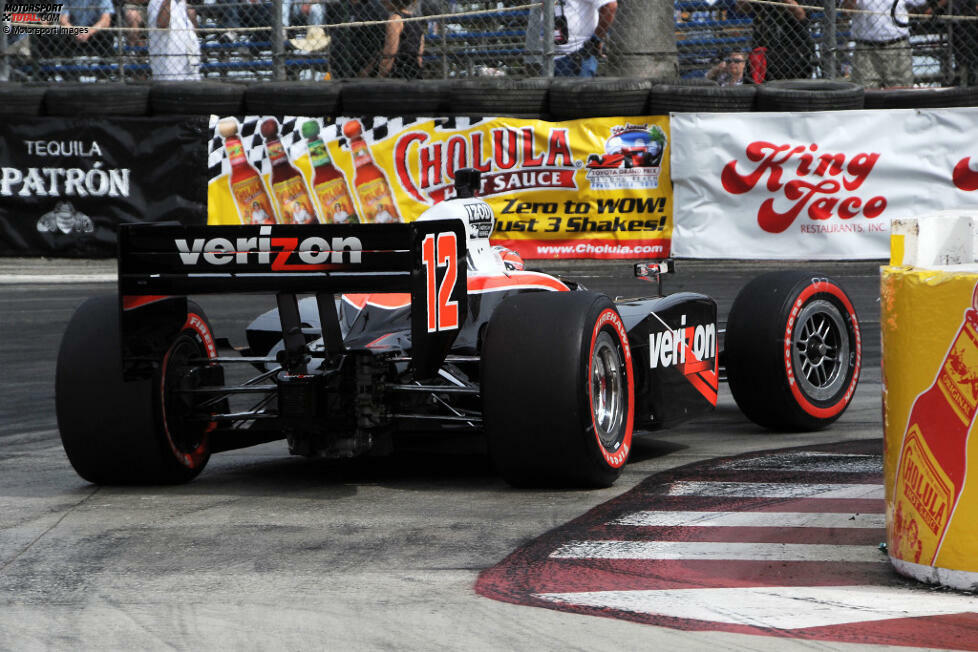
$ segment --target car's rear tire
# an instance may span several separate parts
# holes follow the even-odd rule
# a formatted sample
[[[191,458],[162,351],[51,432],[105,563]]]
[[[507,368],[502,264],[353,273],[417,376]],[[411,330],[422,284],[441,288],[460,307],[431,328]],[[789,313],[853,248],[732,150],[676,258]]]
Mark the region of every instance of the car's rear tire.
[[[814,430],[825,428],[841,416],[850,404],[858,382],[861,365],[861,339],[857,315],[850,299],[836,282],[819,274],[799,271],[779,271],[761,275],[746,285],[735,299],[727,321],[724,356],[729,387],[739,407],[750,420],[769,429]]]
[[[74,314],[68,325],[59,350],[56,377],[56,409],[61,439],[70,462],[81,477],[95,484],[168,484],[188,482],[202,471],[210,456],[208,433],[211,427],[209,423],[189,424],[179,417],[188,406],[173,390],[175,385],[195,382],[186,362],[191,358],[213,357],[215,352],[210,326],[202,309],[189,301],[187,321],[159,357],[150,378],[128,381],[123,379],[119,307],[116,295],[90,298]]]
[[[627,461],[632,444],[634,393],[634,379],[627,333],[618,312],[606,295],[592,292],[523,293],[506,299],[494,312],[488,324],[483,350],[482,394],[489,451],[496,468],[511,485],[526,486],[608,487],[614,483]]]

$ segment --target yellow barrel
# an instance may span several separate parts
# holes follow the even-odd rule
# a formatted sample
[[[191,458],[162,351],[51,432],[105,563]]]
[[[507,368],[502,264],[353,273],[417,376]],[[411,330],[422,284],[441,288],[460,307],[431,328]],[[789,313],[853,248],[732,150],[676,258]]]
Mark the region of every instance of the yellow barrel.
[[[883,373],[884,463],[888,554],[898,573],[926,582],[967,590],[978,588],[978,441],[975,418],[978,413],[978,266],[964,265],[935,269],[890,265],[881,270],[881,318]],[[902,254],[892,262],[902,261]]]

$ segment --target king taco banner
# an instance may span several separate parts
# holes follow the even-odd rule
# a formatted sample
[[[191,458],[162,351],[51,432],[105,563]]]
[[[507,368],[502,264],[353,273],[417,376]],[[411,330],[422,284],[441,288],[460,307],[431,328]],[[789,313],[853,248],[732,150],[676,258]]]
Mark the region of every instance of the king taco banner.
[[[889,257],[889,220],[975,204],[978,199],[978,162],[970,159],[978,153],[972,135],[978,122],[978,107],[935,110],[846,111],[781,114],[672,114],[672,172],[677,204],[674,255],[687,257],[785,259],[868,259]]]
[[[209,154],[208,217],[209,224],[389,222],[412,221],[436,203],[454,197],[454,170],[470,166],[483,172],[480,196],[492,206],[497,220],[492,242],[510,247],[526,258],[656,258],[670,255],[673,205],[669,166],[670,135],[667,117],[596,118],[558,123],[508,118],[418,118],[339,118],[331,125],[317,118],[252,116],[242,119],[213,117]]]

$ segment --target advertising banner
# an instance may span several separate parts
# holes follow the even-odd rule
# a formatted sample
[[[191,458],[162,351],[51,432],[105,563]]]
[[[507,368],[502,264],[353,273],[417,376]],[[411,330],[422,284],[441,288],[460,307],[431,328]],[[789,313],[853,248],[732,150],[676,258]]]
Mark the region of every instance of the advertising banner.
[[[206,222],[205,188],[206,158],[201,144],[206,135],[206,118],[6,118],[0,125],[0,255],[113,256],[116,252],[116,233],[119,223],[177,221],[187,224],[202,224]]]
[[[910,267],[884,267],[882,275],[881,302],[884,384],[885,481],[887,509],[887,541],[890,558],[901,573],[926,581],[936,581],[970,589],[978,579],[978,481],[973,462],[978,456],[978,439],[974,435],[978,403],[978,274],[914,269]],[[955,576],[954,572],[967,574],[967,582]],[[946,569],[952,573],[936,573],[934,569]]]
[[[971,162],[978,108],[959,109],[822,112],[782,114],[672,114],[671,123],[673,142],[672,171],[677,209],[673,253],[678,256],[704,258],[813,259],[868,259],[889,257],[889,220],[974,205],[978,200],[978,160]]]
[[[214,117],[211,123],[213,134],[209,150],[208,220],[210,224],[335,222],[360,221],[370,223],[412,221],[438,202],[453,197],[454,170],[470,166],[483,172],[480,196],[492,205],[497,219],[492,242],[513,248],[526,258],[660,258],[670,255],[673,203],[669,172],[669,125],[666,117],[597,118],[557,123],[509,118],[340,118],[328,125],[320,118],[252,116],[243,119]]]

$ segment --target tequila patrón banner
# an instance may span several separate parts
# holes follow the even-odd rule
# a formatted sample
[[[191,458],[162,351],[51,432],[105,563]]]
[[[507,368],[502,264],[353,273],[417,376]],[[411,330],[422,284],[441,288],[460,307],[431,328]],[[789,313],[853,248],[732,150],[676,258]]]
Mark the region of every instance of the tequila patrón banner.
[[[184,117],[94,118],[37,117],[33,118],[6,118],[0,122],[0,255],[113,256],[116,252],[116,232],[120,223],[143,222],[178,222],[189,225],[206,223],[206,160],[202,142],[206,138],[207,118]]]

